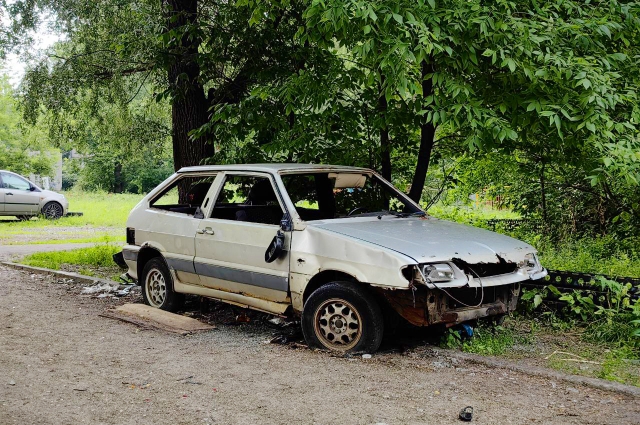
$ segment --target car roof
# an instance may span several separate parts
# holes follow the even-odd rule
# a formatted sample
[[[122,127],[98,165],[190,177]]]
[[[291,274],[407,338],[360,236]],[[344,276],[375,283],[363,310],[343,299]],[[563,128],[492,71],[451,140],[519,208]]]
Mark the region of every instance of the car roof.
[[[300,172],[340,171],[363,172],[372,172],[371,170],[364,168],[337,165],[315,164],[283,163],[267,163],[263,164],[243,164],[221,165],[210,165],[183,167],[177,173],[195,172],[220,171],[257,171],[273,173]]]

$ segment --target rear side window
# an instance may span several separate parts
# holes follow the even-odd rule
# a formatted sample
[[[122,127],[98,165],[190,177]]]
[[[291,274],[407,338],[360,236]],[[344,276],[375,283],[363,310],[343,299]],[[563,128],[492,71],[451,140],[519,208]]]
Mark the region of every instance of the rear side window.
[[[181,178],[172,184],[150,202],[150,208],[166,210],[190,215],[194,215],[197,209],[202,207],[210,187],[216,175],[210,176],[189,176]]]

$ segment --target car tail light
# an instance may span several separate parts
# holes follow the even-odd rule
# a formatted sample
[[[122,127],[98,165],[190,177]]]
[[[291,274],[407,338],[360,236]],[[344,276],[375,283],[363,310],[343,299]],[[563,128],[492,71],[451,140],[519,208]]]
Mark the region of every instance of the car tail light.
[[[126,241],[128,245],[135,245],[135,229],[133,228],[127,228],[126,231]]]

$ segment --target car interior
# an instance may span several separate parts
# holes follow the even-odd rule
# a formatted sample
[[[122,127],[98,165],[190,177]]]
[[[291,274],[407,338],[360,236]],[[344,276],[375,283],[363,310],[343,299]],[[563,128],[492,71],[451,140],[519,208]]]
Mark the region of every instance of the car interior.
[[[212,212],[212,218],[267,224],[278,225],[284,214],[270,180],[266,178],[250,176],[229,176],[217,200]]]

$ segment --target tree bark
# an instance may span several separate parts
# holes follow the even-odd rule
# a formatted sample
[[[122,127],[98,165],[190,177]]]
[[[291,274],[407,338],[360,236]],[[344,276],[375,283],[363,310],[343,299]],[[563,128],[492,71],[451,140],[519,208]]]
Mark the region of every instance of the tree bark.
[[[205,135],[194,140],[188,135],[191,131],[199,128],[208,122],[208,103],[203,86],[200,80],[200,67],[197,61],[198,51],[201,41],[196,35],[187,33],[186,27],[195,28],[197,24],[198,0],[164,0],[168,32],[176,29],[183,34],[179,40],[170,46],[170,60],[167,68],[169,87],[172,97],[172,138],[174,165],[176,171],[183,167],[201,164],[204,159],[214,155],[214,147]],[[184,200],[186,193],[186,189],[181,187],[179,199]]]
[[[122,174],[122,163],[119,161],[115,163],[114,170],[114,182],[113,193],[123,193],[124,189],[124,182]]]
[[[540,180],[541,192],[541,201],[543,220],[543,229],[546,234],[549,226],[547,208],[546,200],[545,177],[545,167],[544,156],[541,160]]]
[[[381,171],[382,177],[391,182],[391,175],[392,171],[391,164],[391,158],[390,156],[391,150],[389,138],[389,131],[386,122],[386,115],[388,107],[386,97],[383,91],[384,81],[384,77],[382,77],[382,81],[380,87],[380,94],[378,102],[378,105],[380,117],[382,123],[380,129],[381,166]]]
[[[409,193],[409,197],[416,202],[420,201],[424,187],[434,143],[435,131],[436,129],[432,122],[426,122],[421,124],[420,146],[416,166]],[[433,94],[433,86],[432,79],[426,76],[434,72],[432,63],[422,61],[422,83],[423,99]]]

